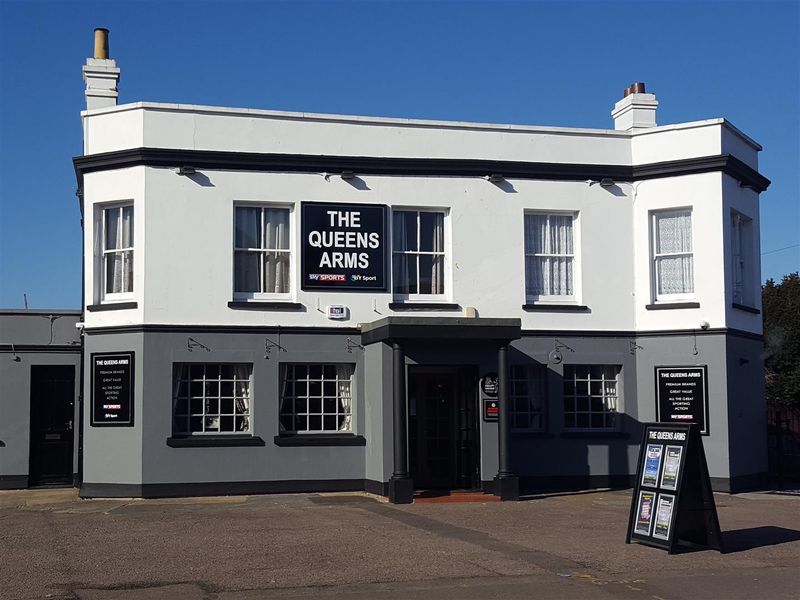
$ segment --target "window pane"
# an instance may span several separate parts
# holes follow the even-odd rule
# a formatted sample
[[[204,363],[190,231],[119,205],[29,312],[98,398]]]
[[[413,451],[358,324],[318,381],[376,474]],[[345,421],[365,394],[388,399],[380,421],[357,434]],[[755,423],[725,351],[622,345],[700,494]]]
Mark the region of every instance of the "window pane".
[[[235,251],[234,280],[234,290],[237,292],[260,292],[260,266],[259,261],[261,252],[253,252]]]
[[[691,214],[690,210],[677,213],[656,214],[655,218],[656,240],[656,250],[657,254],[670,253],[692,252],[692,237]]]
[[[290,271],[289,266],[290,254],[286,252],[263,252],[265,262],[264,269],[264,291],[268,293],[288,293],[290,289]]]
[[[133,246],[133,206],[124,206],[122,209],[121,238],[121,247],[125,248],[129,248]]]
[[[393,249],[396,251],[417,250],[417,213],[413,211],[395,211],[393,214]]]
[[[420,212],[420,251],[429,252],[444,252],[444,216],[442,213],[430,212]]]
[[[238,248],[262,248],[261,239],[261,209],[257,207],[237,207],[235,211],[235,238],[234,245]]]
[[[119,293],[123,292],[124,258],[123,253],[119,252],[105,254],[106,266],[106,272],[105,276],[106,282],[106,293]]]
[[[351,431],[351,411],[352,401],[350,391],[353,369],[353,365],[315,365],[289,365],[284,371],[283,377],[299,372],[310,377],[307,381],[295,383],[295,397],[291,399],[284,395],[281,400],[280,413],[281,425],[285,431],[310,432],[331,431]],[[283,390],[288,386],[282,385]],[[322,396],[324,390],[326,395]]]
[[[290,238],[289,233],[289,209],[284,209],[264,208],[265,224],[265,242],[264,247],[270,249],[289,249],[289,242]]]
[[[397,294],[417,294],[417,259],[416,255],[400,254],[393,254],[393,291]]]
[[[693,256],[660,257],[656,259],[656,266],[658,286],[658,294],[684,294],[693,293]]]
[[[252,366],[245,364],[228,365],[210,364],[175,365],[176,382],[172,388],[180,393],[183,384],[182,377],[191,374],[192,380],[188,390],[188,399],[179,397],[173,401],[173,422],[174,432],[185,434],[211,432],[218,433],[249,432],[249,420],[246,420],[249,413],[249,382]],[[220,397],[222,393],[231,392],[232,382],[220,382],[219,374],[232,376],[235,373],[243,379],[239,383],[241,395],[237,399]],[[234,417],[234,414],[245,415],[242,417]],[[182,416],[188,412],[190,417]]]
[[[568,257],[536,257],[526,256],[526,293],[531,296],[542,295],[558,295],[569,296],[573,295],[573,259]]]
[[[105,227],[105,249],[116,249],[120,247],[118,244],[119,240],[119,227],[120,209],[117,207],[104,209]]]
[[[552,254],[572,254],[573,250],[572,227],[573,217],[569,215],[550,215],[549,220],[548,243],[548,252]]]
[[[443,256],[419,255],[419,293],[424,294],[439,294],[443,293]]]

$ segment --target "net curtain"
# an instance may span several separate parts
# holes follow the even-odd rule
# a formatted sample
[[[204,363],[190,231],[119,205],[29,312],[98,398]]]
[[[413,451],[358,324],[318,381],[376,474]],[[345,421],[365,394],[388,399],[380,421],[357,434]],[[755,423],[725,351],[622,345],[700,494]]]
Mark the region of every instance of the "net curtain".
[[[528,296],[570,296],[574,294],[573,275],[574,248],[573,243],[573,217],[569,215],[525,215],[526,277],[526,288]]]
[[[693,293],[693,270],[691,213],[686,211],[678,213],[671,213],[656,215],[655,221],[656,237],[656,265],[658,277],[658,294],[684,294]]]

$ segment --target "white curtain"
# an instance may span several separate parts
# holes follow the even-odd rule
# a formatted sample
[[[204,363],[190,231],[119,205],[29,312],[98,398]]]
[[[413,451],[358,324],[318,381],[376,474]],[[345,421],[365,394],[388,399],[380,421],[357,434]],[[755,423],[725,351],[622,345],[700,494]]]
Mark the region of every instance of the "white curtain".
[[[444,293],[444,255],[436,255],[433,257],[431,279],[431,293],[436,294],[440,294]],[[433,252],[444,252],[444,215],[441,213],[434,213],[433,242]]]
[[[687,211],[676,213],[657,214],[655,218],[656,240],[656,265],[659,294],[686,294],[694,292],[693,275],[692,235],[691,213]]]
[[[106,293],[125,293],[133,291],[133,228],[133,206],[129,206],[108,208],[104,211],[105,217],[105,250],[119,250],[116,252],[106,252],[105,261]]]
[[[417,293],[416,280],[416,256],[403,253],[407,251],[416,249],[416,213],[407,211],[394,211],[393,216],[393,292],[404,294]],[[413,244],[409,245],[408,237],[413,237]]]
[[[234,383],[236,422],[236,431],[249,431],[250,427],[250,383],[251,369],[249,365],[237,364],[234,368],[235,383]]]
[[[745,269],[744,265],[743,248],[743,233],[744,227],[742,219],[738,214],[732,217],[732,251],[733,295],[733,301],[737,303],[743,303],[744,299],[744,273]]]
[[[338,430],[347,432],[352,431],[352,378],[354,369],[353,365],[345,364],[340,364],[336,366],[338,387],[337,391],[339,410]]]
[[[569,296],[574,294],[573,270],[574,266],[573,227],[573,217],[569,215],[533,215],[525,216],[526,289],[527,296]]]

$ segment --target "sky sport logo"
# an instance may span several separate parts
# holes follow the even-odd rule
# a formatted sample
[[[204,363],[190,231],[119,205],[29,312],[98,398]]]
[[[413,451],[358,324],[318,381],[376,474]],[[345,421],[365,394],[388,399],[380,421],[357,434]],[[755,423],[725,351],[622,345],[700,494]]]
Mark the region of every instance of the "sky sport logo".
[[[342,274],[308,274],[308,278],[310,281],[333,282],[346,282],[346,275]]]

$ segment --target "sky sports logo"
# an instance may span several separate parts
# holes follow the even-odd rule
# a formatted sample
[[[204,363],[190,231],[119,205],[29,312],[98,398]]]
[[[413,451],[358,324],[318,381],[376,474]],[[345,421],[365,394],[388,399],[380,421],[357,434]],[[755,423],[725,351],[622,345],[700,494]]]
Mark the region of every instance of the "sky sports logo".
[[[332,282],[346,282],[346,276],[343,274],[308,274],[309,281]]]

